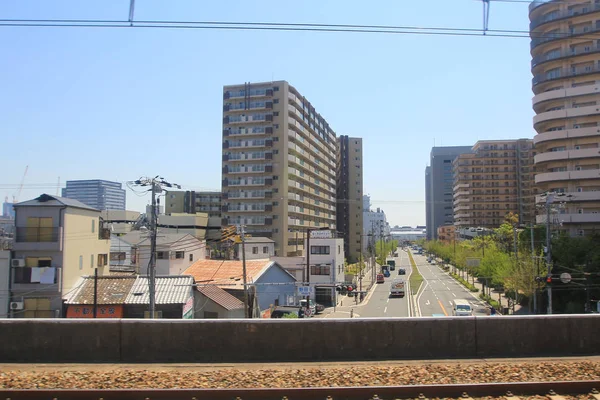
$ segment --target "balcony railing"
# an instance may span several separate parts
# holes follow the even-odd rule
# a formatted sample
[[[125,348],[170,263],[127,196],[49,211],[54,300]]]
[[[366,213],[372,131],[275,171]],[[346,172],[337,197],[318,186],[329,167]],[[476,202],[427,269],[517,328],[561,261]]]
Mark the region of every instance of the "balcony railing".
[[[16,227],[16,242],[23,243],[49,242],[54,243],[59,241],[59,227]]]
[[[565,68],[559,69],[556,73],[549,77],[547,74],[539,74],[535,76],[532,80],[532,85],[537,85],[541,83],[558,79],[562,79],[576,76],[599,72],[600,71],[600,67],[596,65],[592,65],[581,68],[572,69],[574,68]]]
[[[562,50],[545,54],[539,55],[533,58],[531,62],[532,68],[542,63],[547,61],[558,60],[562,58],[577,56],[582,55],[592,54],[600,52],[600,47],[595,45],[593,46],[585,46],[582,48],[578,49]]]
[[[531,50],[540,45],[545,43],[557,40],[566,39],[576,36],[580,35],[584,35],[599,31],[600,27],[595,27],[592,26],[567,32],[563,31],[550,33],[532,33],[533,36],[537,35],[537,37],[532,38],[530,46]]]
[[[579,9],[559,11],[551,14],[543,15],[535,19],[530,22],[530,31],[541,25],[546,23],[565,18],[588,14],[600,10],[600,5],[597,4],[583,3],[578,4],[586,7]],[[532,5],[536,3],[542,3],[537,5],[540,5],[549,2],[547,1],[534,1]],[[530,6],[530,12],[532,9],[530,4]]]

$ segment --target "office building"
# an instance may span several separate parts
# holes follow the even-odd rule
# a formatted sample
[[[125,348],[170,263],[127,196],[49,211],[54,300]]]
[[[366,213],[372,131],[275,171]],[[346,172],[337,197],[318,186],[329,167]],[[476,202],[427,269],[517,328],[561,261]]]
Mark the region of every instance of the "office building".
[[[336,135],[327,122],[315,109],[313,105],[292,86],[284,81],[235,85],[223,87],[222,225],[245,225],[245,231],[253,236],[271,237],[275,243],[275,254],[279,256],[294,255],[303,252],[305,232],[309,228],[336,228]]]
[[[361,249],[361,236],[363,229],[363,211],[361,206],[363,201],[363,179],[362,170],[363,162],[362,139],[341,135],[338,139],[337,170],[337,207],[336,211],[337,221],[337,231],[340,232],[344,240],[344,252],[348,258],[348,262],[352,263],[359,260]]]
[[[430,165],[428,171],[426,168],[426,181],[429,185],[429,192],[426,188],[426,203],[429,207],[429,215],[426,219],[427,227],[427,237],[433,239],[437,239],[437,228],[446,225],[453,225],[454,221],[453,208],[453,176],[452,163],[458,155],[471,152],[471,146],[449,146],[445,147],[433,147],[430,154]]]
[[[459,228],[479,227],[490,228],[498,228],[503,222],[506,214],[513,213],[518,215],[520,224],[531,223],[535,215],[534,208],[533,176],[534,172],[532,167],[534,152],[532,139],[520,139],[518,140],[501,140],[479,141],[474,145],[470,153],[461,154],[453,161],[454,186],[453,191],[454,225]]]
[[[216,217],[221,218],[221,192],[211,191],[204,192],[190,191],[169,191],[165,197],[165,214],[178,214],[185,213],[190,214],[203,213],[207,213],[209,217]]]
[[[600,4],[596,1],[571,0],[567,1],[536,1],[530,4],[529,11],[531,35],[533,106],[535,112],[534,123],[535,134],[534,143],[537,154],[534,159],[536,171],[535,181],[540,193],[555,192],[562,195],[553,199],[565,205],[549,204],[554,209],[559,228],[573,235],[587,235],[600,227],[600,114],[599,110],[600,94],[600,43],[592,33],[600,30]],[[545,211],[541,209],[537,218],[538,223],[546,223]],[[544,204],[547,198],[540,196],[537,201]]]
[[[122,187],[121,183],[102,180],[75,180],[66,182],[66,187],[62,189],[62,197],[77,200],[97,210],[125,210],[126,204],[126,192]]]
[[[425,203],[426,207],[426,236],[427,240],[432,240],[434,235],[427,227],[430,227],[432,222],[432,205],[433,207],[431,196],[431,167],[426,165],[425,174],[425,195],[426,199]]]

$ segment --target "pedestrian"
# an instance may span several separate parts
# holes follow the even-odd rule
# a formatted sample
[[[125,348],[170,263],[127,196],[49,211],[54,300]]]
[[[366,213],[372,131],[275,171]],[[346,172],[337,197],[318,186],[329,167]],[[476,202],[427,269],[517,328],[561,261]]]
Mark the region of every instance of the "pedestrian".
[[[490,314],[490,315],[494,316],[492,315],[496,315],[496,311],[494,307],[491,307]]]

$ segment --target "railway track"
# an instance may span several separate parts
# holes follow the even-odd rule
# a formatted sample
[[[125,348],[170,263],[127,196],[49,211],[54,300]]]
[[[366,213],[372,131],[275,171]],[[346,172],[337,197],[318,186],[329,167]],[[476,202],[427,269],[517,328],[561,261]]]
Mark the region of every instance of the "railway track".
[[[550,400],[564,400],[563,396],[588,395],[590,399],[600,400],[600,393],[595,389],[600,387],[600,380],[587,381],[527,382],[467,384],[350,387],[293,388],[205,389],[122,389],[86,390],[36,389],[32,390],[22,389],[0,389],[0,400],[148,400],[315,400],[368,400],[450,398],[468,400],[473,398],[488,397],[502,398],[506,400],[520,400],[520,396],[544,396]]]

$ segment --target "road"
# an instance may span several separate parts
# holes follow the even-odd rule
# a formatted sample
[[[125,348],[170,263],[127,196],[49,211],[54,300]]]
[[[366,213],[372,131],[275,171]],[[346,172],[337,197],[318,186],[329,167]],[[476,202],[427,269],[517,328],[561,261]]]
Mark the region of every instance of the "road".
[[[474,309],[474,315],[484,315],[487,309],[484,303],[475,296],[467,289],[452,278],[448,273],[444,271],[437,265],[432,265],[428,263],[425,256],[413,253],[413,257],[418,268],[424,279],[416,300],[417,305],[416,310],[416,316],[452,316],[452,308],[453,300],[458,299],[463,299],[468,301]]]
[[[376,284],[374,288],[367,296],[365,304],[357,308],[356,311],[360,316],[360,318],[391,317],[410,317],[409,304],[409,300],[410,296],[408,284],[408,277],[411,271],[410,262],[407,253],[398,248],[398,255],[400,256],[395,258],[396,262],[396,267],[395,271],[391,271],[391,276],[385,279],[384,284]],[[399,277],[398,272],[399,268],[404,268],[407,274],[403,276],[407,282],[406,285],[406,294],[404,298],[396,297],[390,298],[389,295],[391,283],[393,279]]]

